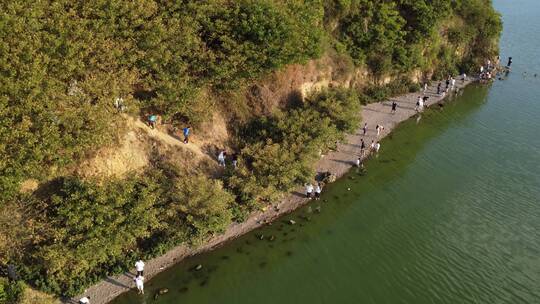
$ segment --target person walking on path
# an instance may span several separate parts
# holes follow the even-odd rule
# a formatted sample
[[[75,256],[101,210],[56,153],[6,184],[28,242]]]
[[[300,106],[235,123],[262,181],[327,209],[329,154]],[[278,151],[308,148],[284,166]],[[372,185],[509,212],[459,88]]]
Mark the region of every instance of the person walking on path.
[[[222,150],[221,151],[218,156],[218,159],[219,165],[225,167],[226,165],[225,161],[226,157],[226,151]]]
[[[466,73],[463,73],[462,77],[462,81],[465,82],[467,80],[467,76]]]
[[[142,276],[136,276],[134,280],[139,294],[144,294],[144,277]]]
[[[391,113],[394,114],[396,113],[397,105],[397,104],[394,100],[392,103]]]
[[[359,168],[361,167],[362,162],[362,158],[360,157],[359,156],[355,162],[355,166]]]
[[[320,199],[321,191],[322,193],[321,184],[319,183],[317,183],[317,185],[315,189],[315,199],[318,200]]]
[[[235,152],[232,156],[232,163],[234,168],[236,169],[238,164],[238,154],[236,153]]]
[[[312,197],[314,189],[313,185],[310,183],[306,185],[306,196],[308,199],[312,199]]]
[[[509,57],[507,67],[510,68],[513,61],[512,57]]]
[[[79,300],[79,304],[90,304],[90,297],[84,296],[86,297],[84,297],[80,299]]]
[[[137,270],[136,276],[143,276],[144,274],[144,270],[145,264],[142,260],[138,260],[135,264],[136,272]]]
[[[423,98],[420,96],[419,96],[416,104],[415,111],[417,112],[421,112],[423,109]]]
[[[157,115],[153,114],[149,116],[148,119],[149,126],[153,129],[156,128],[158,118]]]
[[[452,77],[451,80],[451,89],[454,90],[455,88],[456,83],[456,79]]]
[[[367,132],[368,127],[367,123],[365,123],[362,129],[363,131],[363,136],[365,136]]]
[[[437,95],[440,95],[441,93],[441,88],[442,84],[443,83],[439,82],[437,88]]]
[[[188,126],[183,129],[184,141],[182,141],[186,144],[189,143],[190,129],[192,127]]]
[[[417,103],[417,107],[416,111],[418,112],[422,112],[424,107],[424,102],[422,98],[420,98]]]
[[[424,95],[427,91],[428,87],[428,83],[426,83],[428,82],[424,83],[424,87],[423,91]]]
[[[370,150],[372,150],[372,152],[375,148],[375,143],[373,139],[370,145]]]
[[[361,157],[364,157],[365,155],[365,150],[366,146],[364,141],[365,140],[361,139],[361,145],[360,149]]]
[[[376,127],[377,137],[379,137],[382,130],[384,130],[384,127],[381,125],[377,125]]]
[[[377,142],[375,145],[375,152],[378,153],[380,149],[381,145],[380,142]]]
[[[446,83],[446,85],[445,92],[448,93],[450,86],[450,78],[451,77],[447,78]]]

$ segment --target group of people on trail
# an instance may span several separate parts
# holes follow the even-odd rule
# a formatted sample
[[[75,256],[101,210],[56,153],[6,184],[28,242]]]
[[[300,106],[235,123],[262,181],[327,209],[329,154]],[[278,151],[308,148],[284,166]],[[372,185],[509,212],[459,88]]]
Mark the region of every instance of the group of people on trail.
[[[484,82],[488,82],[494,79],[496,75],[493,74],[496,73],[496,69],[500,64],[500,58],[498,55],[496,61],[495,65],[492,64],[491,60],[486,60],[486,64],[481,66],[480,69],[480,73],[479,75],[480,81]],[[508,57],[508,63],[505,70],[509,71],[513,61],[512,57]]]
[[[136,274],[134,278],[133,279],[135,283],[135,285],[139,294],[144,294],[144,270],[145,264],[142,260],[138,260],[135,264]],[[79,299],[79,304],[90,304],[90,296],[85,296]]]
[[[219,166],[226,167],[226,160],[228,156],[227,152],[224,150],[220,150],[220,151],[217,158]],[[233,153],[231,159],[231,163],[233,167],[233,168],[237,168],[238,164],[238,155],[235,153]]]
[[[314,188],[313,184],[309,183],[306,186],[306,196],[308,199],[312,199],[319,200],[322,191],[322,187],[321,183],[317,183],[317,184]]]
[[[135,263],[136,273],[137,271],[134,281],[139,294],[144,294],[144,279],[145,281],[144,275],[144,271],[145,263],[141,260],[140,260]]]
[[[380,149],[381,145],[379,141],[372,140],[371,144],[370,145],[370,150],[376,152],[374,153],[378,153]],[[360,151],[360,155],[363,159],[365,157],[366,153],[366,145],[364,139],[361,139]]]
[[[155,129],[157,126],[159,117],[155,114],[150,114],[152,115],[148,115],[147,120],[148,125],[151,129]],[[191,127],[189,124],[182,129],[183,139],[183,143],[188,144],[189,142],[190,135],[191,131]]]

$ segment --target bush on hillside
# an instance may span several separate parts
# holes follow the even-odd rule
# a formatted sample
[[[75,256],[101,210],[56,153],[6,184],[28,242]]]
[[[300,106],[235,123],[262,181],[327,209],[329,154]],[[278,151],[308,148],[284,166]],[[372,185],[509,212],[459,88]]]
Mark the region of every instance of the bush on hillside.
[[[24,289],[24,285],[21,281],[11,282],[4,278],[0,277],[0,304],[15,304],[19,303],[23,295]]]
[[[195,173],[188,173],[168,163],[158,163],[154,169],[150,169],[142,176],[134,176],[122,180],[102,181],[84,181],[71,177],[66,177],[56,181],[54,194],[49,201],[28,201],[35,211],[30,215],[35,225],[41,228],[25,248],[25,254],[19,257],[12,255],[12,261],[18,264],[24,276],[31,282],[45,291],[63,295],[73,295],[80,292],[82,288],[106,275],[123,271],[132,266],[135,259],[142,257],[149,258],[181,243],[197,244],[209,236],[223,231],[231,222],[232,217],[230,209],[234,197],[222,188],[221,182]]]
[[[246,146],[242,148],[240,155],[240,168],[231,172],[226,179],[226,183],[237,195],[240,203],[249,208],[277,200],[283,193],[291,190],[296,186],[313,179],[314,173],[314,165],[321,153],[334,146],[336,141],[342,139],[345,133],[355,131],[359,121],[359,104],[357,95],[351,91],[340,89],[329,89],[329,90],[314,94],[306,99],[302,104],[287,111],[279,111],[270,117],[258,119],[248,124],[240,134],[247,142]]]

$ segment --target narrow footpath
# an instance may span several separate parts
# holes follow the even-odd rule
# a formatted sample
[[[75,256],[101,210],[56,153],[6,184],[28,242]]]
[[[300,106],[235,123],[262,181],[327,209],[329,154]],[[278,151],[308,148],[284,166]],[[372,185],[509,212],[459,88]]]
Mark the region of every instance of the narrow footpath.
[[[354,134],[348,135],[345,141],[339,144],[336,150],[323,156],[317,165],[317,172],[330,172],[338,178],[344,175],[354,164],[360,153],[361,138],[367,146],[366,155],[372,140],[378,141],[386,136],[400,123],[410,118],[416,114],[415,108],[418,97],[423,92],[416,92],[395,97],[383,102],[370,104],[362,107],[362,121],[359,130]],[[265,211],[255,212],[244,222],[231,225],[224,234],[215,236],[199,248],[190,248],[184,245],[180,245],[161,256],[145,262],[145,278],[147,282],[155,275],[185,258],[214,249],[225,243],[276,219],[282,215],[289,213],[308,202],[302,194],[305,189],[301,188],[289,195],[274,207]],[[83,296],[89,296],[92,304],[105,304],[121,294],[135,287],[133,280],[135,273],[134,269],[121,275],[109,277],[87,289]],[[437,103],[441,102],[444,98],[436,94],[438,81],[433,83],[424,95],[429,96],[427,105],[431,107],[437,107]],[[454,90],[461,90],[475,79],[471,78],[464,82],[459,76]],[[62,303],[77,303],[81,295],[72,299],[65,299]],[[377,124],[384,127],[378,139],[375,128]],[[395,114],[390,113],[393,100],[397,103],[397,110]],[[365,123],[369,124],[366,136],[362,135],[362,127]],[[452,92],[446,95],[452,96]],[[385,148],[383,144],[381,151]]]

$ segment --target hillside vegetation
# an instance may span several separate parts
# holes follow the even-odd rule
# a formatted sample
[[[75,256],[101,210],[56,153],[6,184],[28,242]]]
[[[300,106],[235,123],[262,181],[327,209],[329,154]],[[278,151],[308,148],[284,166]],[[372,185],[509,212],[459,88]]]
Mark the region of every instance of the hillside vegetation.
[[[345,135],[358,127],[361,103],[373,102],[417,87],[410,76],[420,74],[425,81],[475,69],[488,58],[496,57],[501,23],[489,0],[182,0],[17,1],[8,0],[0,3],[0,190],[0,266],[15,265],[22,279],[31,286],[56,295],[73,295],[107,275],[124,271],[138,258],[152,258],[181,243],[197,246],[208,237],[224,231],[233,221],[241,221],[252,211],[270,204],[298,185],[313,178],[314,165],[319,157]],[[128,119],[144,119],[149,114],[160,114],[164,123],[174,127],[190,125],[195,128],[209,122],[218,111],[227,119],[228,137],[227,148],[238,152],[238,168],[218,169],[217,165],[183,166],[156,145],[150,145],[149,165],[122,177],[81,177],[73,168],[92,157],[99,148],[118,146],[129,126]],[[329,88],[275,107],[268,114],[257,111],[244,95],[247,87],[292,64],[304,64],[323,56],[336,57],[344,64],[343,73],[351,73],[358,69],[369,70],[370,83],[355,83],[344,88]],[[2,279],[0,283],[0,303],[16,303],[23,293],[20,286]],[[33,180],[38,188],[22,191],[21,184]],[[121,97],[126,108],[122,113],[113,105]],[[387,77],[394,80],[385,85]]]

